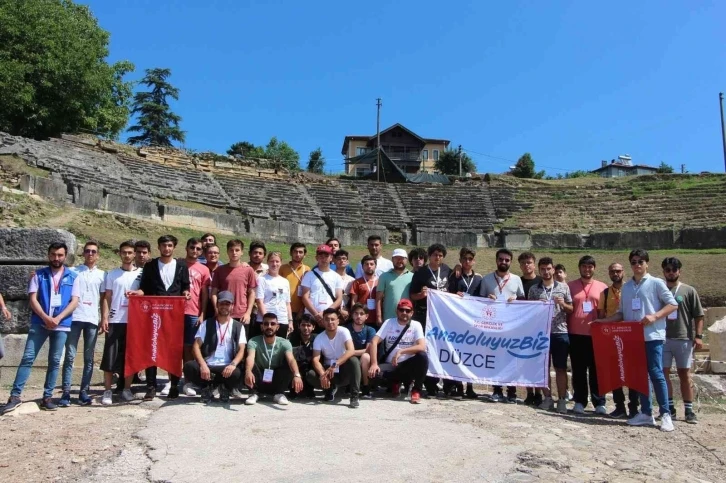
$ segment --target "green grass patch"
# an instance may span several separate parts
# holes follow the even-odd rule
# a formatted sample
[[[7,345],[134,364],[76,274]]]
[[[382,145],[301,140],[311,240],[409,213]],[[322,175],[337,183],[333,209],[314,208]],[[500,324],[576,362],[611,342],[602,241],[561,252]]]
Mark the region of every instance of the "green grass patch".
[[[19,175],[20,174],[27,174],[39,177],[47,178],[50,176],[50,172],[46,170],[28,165],[23,159],[16,155],[12,154],[2,154],[0,157],[0,165],[4,171]]]

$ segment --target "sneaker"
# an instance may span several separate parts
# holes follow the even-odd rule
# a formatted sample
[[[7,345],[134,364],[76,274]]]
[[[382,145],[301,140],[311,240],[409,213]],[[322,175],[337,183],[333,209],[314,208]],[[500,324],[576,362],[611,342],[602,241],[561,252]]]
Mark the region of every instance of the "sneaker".
[[[606,415],[607,413],[606,407],[603,405],[598,405],[595,409],[595,413],[598,415]]]
[[[247,398],[244,403],[246,405],[254,405],[257,403],[258,399],[258,395],[254,393],[247,397]]]
[[[219,388],[219,398],[220,402],[225,404],[230,402],[230,392],[229,390],[226,386],[222,385]]]
[[[54,402],[53,404],[52,398],[48,397],[50,398],[43,398],[40,404],[40,409],[43,410],[49,411],[53,411],[57,410],[57,406]]]
[[[70,391],[63,391],[62,395],[58,403],[58,406],[61,407],[65,408],[70,407],[71,403],[71,400]]]
[[[474,390],[472,385],[468,384],[467,385],[467,386],[465,394],[465,398],[470,399],[478,399],[478,395]]]
[[[179,397],[179,389],[177,385],[173,385],[170,389],[167,396],[168,399],[175,399]]]
[[[349,406],[351,408],[357,408],[360,406],[359,397],[357,396],[351,396]]]
[[[568,401],[572,401],[573,397],[573,396],[572,392],[568,390],[566,393],[565,397],[565,401],[570,402]]]
[[[231,397],[235,399],[241,399],[244,397],[241,391],[237,388],[233,388],[231,392]],[[215,387],[215,391],[217,390]],[[217,395],[218,397],[218,392]]]
[[[287,398],[284,394],[280,393],[281,394],[275,394],[273,397],[273,403],[281,405],[288,405],[289,403],[288,399]]]
[[[201,401],[204,403],[209,403],[213,400],[211,387],[207,386],[208,387],[204,387],[201,391]]]
[[[574,415],[575,414],[579,414],[580,415],[585,414],[585,410],[583,405],[580,403],[575,403],[573,410]]]
[[[185,383],[183,387],[183,391],[184,395],[191,397],[193,397],[197,395],[197,393],[194,387],[191,383]]]
[[[670,414],[663,414],[661,423],[660,430],[666,432],[671,432],[675,429],[673,424],[672,419]]]
[[[160,393],[161,396],[168,396],[170,392],[171,388],[171,382],[167,382],[164,386]]]
[[[544,398],[542,393],[535,393],[534,396],[534,405],[538,407],[544,402]]]
[[[153,400],[156,396],[156,389],[152,387],[149,387],[146,392],[143,398],[144,401],[149,401]]]
[[[137,372],[137,378],[141,383],[146,382],[146,377],[145,372],[144,370]]]
[[[529,392],[531,393],[527,393],[527,395],[524,401],[523,402],[524,405],[529,406],[534,406],[535,404],[535,397],[534,393]]]
[[[91,405],[92,403],[92,399],[85,390],[82,390],[79,395],[78,402],[78,404],[84,406]]]
[[[537,407],[542,410],[546,410],[548,411],[554,409],[554,401],[552,397],[546,397]]]
[[[464,396],[464,391],[463,386],[457,386],[452,393],[453,398],[458,401],[459,401],[463,400]]]
[[[505,401],[503,401],[509,404],[515,404],[517,403],[517,399],[516,395],[508,395]]]
[[[677,412],[675,406],[670,406],[669,408],[669,412],[672,418],[672,419],[676,419]]]
[[[324,401],[329,402],[330,402],[334,401],[337,390],[337,388],[333,388],[325,390]]]
[[[2,415],[7,414],[13,411],[19,407],[22,403],[21,399],[17,396],[11,396],[2,410]]]
[[[655,426],[655,421],[652,415],[646,415],[642,413],[638,413],[636,416],[628,420],[627,424],[631,426]]]
[[[609,417],[615,419],[619,419],[626,418],[627,414],[624,408],[616,407],[616,409],[612,411],[609,415]]]
[[[696,414],[692,411],[689,411],[685,413],[685,419],[686,423],[693,424],[697,424],[698,422]]]
[[[400,393],[401,385],[399,381],[394,381],[391,386],[392,390],[392,398],[396,398],[400,397]]]
[[[494,392],[490,397],[491,402],[499,403],[500,402],[504,402],[504,398],[503,394]]]
[[[568,410],[567,407],[567,402],[564,398],[560,398],[557,403],[557,412],[561,414],[566,414]]]
[[[101,402],[102,405],[110,405],[114,402],[112,400],[113,394],[111,390],[105,390],[102,397]]]
[[[315,391],[313,387],[309,387],[303,391],[305,397],[309,398],[310,399],[315,399]]]
[[[420,403],[421,395],[419,391],[417,390],[412,390],[410,399],[410,403],[413,404],[418,404]]]
[[[130,389],[124,389],[121,395],[121,399],[126,402],[128,402],[132,401],[136,398]]]
[[[371,399],[372,397],[371,393],[370,388],[369,386],[363,386],[361,389],[361,397],[364,399]]]

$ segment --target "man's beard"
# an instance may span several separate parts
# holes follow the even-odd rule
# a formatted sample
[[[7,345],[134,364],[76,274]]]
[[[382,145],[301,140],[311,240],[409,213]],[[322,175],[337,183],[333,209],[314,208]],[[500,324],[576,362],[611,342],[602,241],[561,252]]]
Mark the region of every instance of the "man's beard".
[[[264,331],[264,333],[266,337],[270,337],[276,334],[276,330],[268,329]]]
[[[56,268],[60,268],[63,264],[62,262],[58,261],[51,261],[50,264],[51,267]]]
[[[667,276],[665,277],[666,281],[671,282],[676,282],[679,280],[679,276]]]
[[[505,272],[509,271],[510,266],[508,265],[501,264],[497,265],[498,272]]]

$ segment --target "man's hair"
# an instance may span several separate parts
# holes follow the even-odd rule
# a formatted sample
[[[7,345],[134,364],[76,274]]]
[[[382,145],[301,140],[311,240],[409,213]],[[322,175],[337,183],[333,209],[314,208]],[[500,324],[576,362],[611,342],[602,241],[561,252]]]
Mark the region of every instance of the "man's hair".
[[[550,265],[554,265],[553,259],[550,257],[541,257],[538,263],[538,267],[540,267]]]
[[[682,266],[681,262],[678,258],[674,257],[668,257],[663,260],[662,264],[662,268],[664,269],[669,266],[676,270],[680,270]]]
[[[476,253],[473,249],[466,247],[462,247],[459,252],[459,257],[460,259],[470,255],[475,259]]]
[[[561,270],[566,273],[566,267],[562,264],[558,264],[555,266],[555,270]]]
[[[340,249],[335,252],[334,257],[335,258],[342,256],[349,257],[349,252],[345,250]]]
[[[377,259],[369,255],[366,255],[362,257],[361,262],[361,266],[365,265],[366,262],[371,261],[373,261],[377,266]]]
[[[380,241],[382,244],[382,239],[380,235],[370,235],[367,239],[367,243],[369,243],[373,241]]]
[[[368,307],[360,303],[355,303],[351,308],[351,313],[355,312],[357,310],[361,310],[368,314]]]
[[[175,248],[178,244],[178,240],[175,236],[171,235],[163,235],[157,239],[157,245],[161,245],[162,244],[171,242]]]
[[[446,248],[443,244],[435,243],[431,245],[428,248],[427,252],[429,257],[435,252],[438,251],[442,253],[445,258],[447,254],[447,250]]]
[[[149,242],[145,240],[137,240],[134,244],[134,248],[135,250],[140,249],[145,249],[150,252],[151,250],[151,246]]]
[[[509,257],[513,259],[513,254],[510,250],[505,248],[502,248],[496,251],[495,258],[499,258],[499,255],[502,254],[508,255]]]
[[[131,247],[129,248],[135,249],[135,243],[131,240],[125,240],[127,241],[123,241],[119,246],[119,251],[126,247]]]
[[[639,257],[647,262],[649,262],[649,256],[648,251],[644,249],[639,248],[631,251],[629,255],[629,260],[632,260],[633,257]]]
[[[274,319],[275,322],[279,321],[278,320],[278,318],[276,314],[271,312],[268,312],[264,314],[262,318],[265,319]]]
[[[408,259],[411,260],[421,257],[424,259],[424,263],[428,261],[428,256],[427,251],[420,247],[416,247],[411,250],[408,255]]]
[[[49,245],[48,252],[49,254],[51,251],[55,251],[60,249],[64,249],[64,250],[67,255],[68,252],[68,248],[66,243],[62,242],[54,242]]]
[[[325,315],[334,314],[339,318],[339,314],[337,309],[328,307],[324,310],[322,315],[325,316]]]
[[[239,246],[243,251],[244,247],[244,243],[242,240],[238,239],[232,239],[227,242],[226,247],[228,251],[231,248]]]
[[[306,245],[303,243],[299,242],[295,242],[291,244],[290,248],[289,253],[292,254],[292,252],[298,248],[302,248],[305,254],[307,253]]]
[[[536,262],[536,257],[533,252],[526,251],[521,253],[518,257],[518,262],[522,262],[531,259]]]
[[[583,265],[591,265],[594,267],[596,266],[596,262],[594,257],[590,255],[586,255],[582,257],[581,257],[578,263],[578,267],[579,267]]]
[[[213,243],[208,243],[204,248],[204,253],[206,254],[211,248],[215,248],[219,249],[218,245],[217,245]]]
[[[85,252],[85,249],[89,246],[94,246],[98,249],[100,249],[99,243],[97,241],[93,240],[88,240],[84,245],[83,249]]]
[[[201,239],[193,237],[189,239],[188,239],[186,244],[186,248],[188,248],[195,245],[200,244],[202,243]]]
[[[305,323],[309,324],[314,325],[314,323],[312,315],[308,314],[303,314],[299,323],[299,325]]]
[[[201,238],[202,240],[206,238],[210,237],[214,238],[216,244],[216,235],[215,235],[211,233],[206,233],[201,236]]]
[[[250,253],[258,248],[263,250],[264,255],[265,254],[267,253],[267,249],[263,241],[258,240],[254,240],[250,243],[249,247],[249,251]]]
[[[342,247],[340,240],[334,237],[330,238],[324,243],[327,245],[328,245],[333,241],[337,241],[340,248],[341,247]]]

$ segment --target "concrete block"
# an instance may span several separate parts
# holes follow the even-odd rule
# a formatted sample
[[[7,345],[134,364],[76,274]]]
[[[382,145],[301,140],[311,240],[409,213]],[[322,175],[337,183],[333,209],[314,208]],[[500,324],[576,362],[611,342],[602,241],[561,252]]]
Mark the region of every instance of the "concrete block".
[[[414,231],[415,235],[415,244],[419,246],[428,246],[434,243],[441,243],[453,250],[457,248],[466,247],[477,248],[488,247],[488,239],[483,233],[475,231],[422,227],[416,227]]]
[[[17,300],[6,301],[6,305],[11,314],[11,319],[9,320],[0,317],[0,334],[9,334],[7,333],[18,334],[27,333],[29,325],[30,315],[31,311],[29,306],[29,302],[26,298],[25,299]]]
[[[584,241],[582,236],[578,234],[566,233],[537,233],[532,235],[532,248],[544,249],[575,248],[584,248]]]
[[[318,224],[309,224],[301,223],[285,220],[275,220],[263,218],[250,217],[248,220],[248,232],[250,236],[268,240],[272,240],[290,243],[297,241],[308,243],[324,242],[327,235],[327,227],[322,221]]]
[[[592,233],[588,238],[588,244],[587,248],[608,249],[626,249],[643,248],[648,250],[655,249],[670,249],[678,247],[678,233],[671,230],[658,230],[660,231],[640,232],[608,232]]]
[[[64,230],[45,228],[0,228],[0,245],[3,249],[0,253],[0,265],[4,262],[35,264],[47,264],[47,254],[49,245],[53,242],[65,242],[69,249],[66,263],[72,265],[75,260],[74,254],[77,248],[77,244],[75,236],[69,232]]]
[[[681,246],[684,248],[726,248],[726,227],[722,227],[720,228],[686,228],[681,230]]]
[[[74,204],[80,208],[92,210],[102,210],[106,208],[105,198],[102,190],[90,188],[86,186],[81,185],[76,187],[76,194],[74,197]]]
[[[712,372],[717,373],[726,372],[726,344],[726,316],[724,316],[715,321],[714,323],[707,327],[709,348],[711,363],[711,368]]]
[[[142,199],[136,199],[113,193],[109,193],[106,198],[106,208],[110,211],[140,217],[160,219],[159,208],[157,203],[151,199],[146,200]]]
[[[67,202],[71,201],[68,185],[61,179],[53,177],[49,178],[36,177],[34,184],[34,193],[37,195],[47,199],[55,200],[61,202]]]
[[[358,245],[366,245],[368,237],[372,235],[377,235],[381,236],[383,245],[389,244],[389,233],[385,226],[359,226],[337,222],[331,222],[329,232],[331,232],[333,237],[338,238],[343,246]],[[324,242],[324,236],[322,232],[317,234],[316,241]]]
[[[27,291],[31,273],[47,265],[0,265],[0,291],[6,301],[24,299],[28,299]]]
[[[514,250],[527,250],[532,248],[532,236],[530,232],[526,230],[502,230],[500,236],[503,236],[503,243],[504,247]]]

